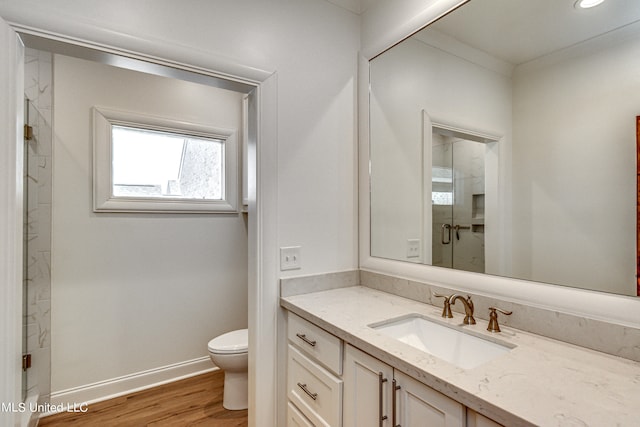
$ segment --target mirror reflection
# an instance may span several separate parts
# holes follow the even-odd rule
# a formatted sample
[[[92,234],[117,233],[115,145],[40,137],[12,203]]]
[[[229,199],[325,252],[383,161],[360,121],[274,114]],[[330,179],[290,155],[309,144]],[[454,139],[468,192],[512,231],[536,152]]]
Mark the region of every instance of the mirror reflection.
[[[427,258],[423,261],[435,266],[446,267],[481,273],[485,273],[484,244],[484,201],[485,197],[484,170],[485,143],[473,140],[471,135],[456,136],[440,128],[432,127],[431,144],[431,212],[432,231],[431,242],[431,262]]]
[[[634,0],[609,0],[591,9],[583,9],[573,0],[473,0],[370,61],[370,104],[371,256],[636,296],[636,116],[640,115],[640,3]]]

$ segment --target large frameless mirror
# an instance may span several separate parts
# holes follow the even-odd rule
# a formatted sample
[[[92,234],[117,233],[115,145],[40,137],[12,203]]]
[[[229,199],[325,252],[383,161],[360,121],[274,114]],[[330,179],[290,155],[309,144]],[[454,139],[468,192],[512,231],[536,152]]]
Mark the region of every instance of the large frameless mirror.
[[[581,9],[574,0],[472,0],[370,61],[370,148],[371,256],[627,295],[637,295],[636,266],[636,118],[640,113],[640,6],[635,0],[610,0],[590,9]]]

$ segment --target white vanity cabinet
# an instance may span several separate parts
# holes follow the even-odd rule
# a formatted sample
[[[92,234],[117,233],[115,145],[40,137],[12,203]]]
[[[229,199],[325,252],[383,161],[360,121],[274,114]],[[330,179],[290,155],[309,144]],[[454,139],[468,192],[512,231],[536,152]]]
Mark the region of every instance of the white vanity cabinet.
[[[466,422],[466,408],[461,404],[451,399],[354,347],[347,345],[345,352],[344,381],[344,427],[393,427],[399,425],[403,427],[433,426],[438,427],[464,427]]]
[[[288,317],[288,341],[287,390],[288,403],[287,426],[313,426],[340,427],[342,423],[343,382],[341,378],[342,370],[342,341],[338,338],[294,314],[289,312]]]
[[[500,425],[364,352],[291,312],[288,312],[287,416],[286,427],[422,427],[426,425],[433,427],[501,427]]]

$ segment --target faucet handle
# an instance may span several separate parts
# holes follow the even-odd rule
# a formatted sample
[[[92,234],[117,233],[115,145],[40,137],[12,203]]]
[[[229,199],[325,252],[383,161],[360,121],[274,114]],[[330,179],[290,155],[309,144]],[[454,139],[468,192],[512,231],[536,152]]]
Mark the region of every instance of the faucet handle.
[[[497,311],[505,315],[510,315],[513,313],[510,311],[506,311],[499,308],[493,307],[489,307],[490,314],[489,317],[490,317],[489,322],[487,329],[488,331],[493,332],[501,332],[498,321],[498,316],[496,312]]]
[[[443,298],[443,309],[442,314],[441,316],[445,318],[453,318],[450,302],[450,296],[441,294],[433,293],[432,294],[434,297]]]

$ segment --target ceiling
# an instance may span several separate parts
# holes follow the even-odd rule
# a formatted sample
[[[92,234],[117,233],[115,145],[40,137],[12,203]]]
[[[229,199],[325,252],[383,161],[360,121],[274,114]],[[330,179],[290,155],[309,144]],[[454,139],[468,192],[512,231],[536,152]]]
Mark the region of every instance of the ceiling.
[[[351,11],[357,14],[363,14],[367,9],[380,0],[327,0],[327,1],[343,8]]]
[[[576,44],[640,20],[640,0],[609,0],[599,6],[589,9],[578,9],[574,7],[575,0],[471,0],[470,2],[428,27],[426,31],[433,28],[454,38],[463,43],[487,53],[494,57],[515,65],[519,65],[539,57]]]

